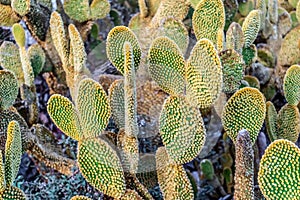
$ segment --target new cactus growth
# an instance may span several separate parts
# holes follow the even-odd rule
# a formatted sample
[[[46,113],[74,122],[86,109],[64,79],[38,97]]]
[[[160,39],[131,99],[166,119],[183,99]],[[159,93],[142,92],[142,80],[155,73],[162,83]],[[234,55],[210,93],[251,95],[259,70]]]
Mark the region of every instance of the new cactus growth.
[[[271,142],[272,142],[277,139],[277,123],[278,119],[276,110],[272,102],[268,101],[267,103],[266,101],[266,117],[265,122],[266,120],[266,125],[267,133]]]
[[[267,200],[276,199],[299,199],[300,197],[299,187],[300,169],[300,161],[299,157],[300,155],[300,151],[298,147],[292,142],[283,139],[279,139],[270,144],[266,150],[261,160],[259,169],[258,180],[259,185],[261,190],[263,194]]]
[[[215,175],[214,169],[213,165],[210,160],[206,159],[205,159],[201,161],[200,166],[202,172],[204,177],[208,180],[213,180]]]

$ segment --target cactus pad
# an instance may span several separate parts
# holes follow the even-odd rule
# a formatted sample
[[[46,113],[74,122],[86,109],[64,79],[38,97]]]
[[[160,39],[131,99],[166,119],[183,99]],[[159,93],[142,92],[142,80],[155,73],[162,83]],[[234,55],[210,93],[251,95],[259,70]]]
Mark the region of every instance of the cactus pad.
[[[100,135],[107,125],[109,120],[110,114],[110,107],[107,96],[101,85],[97,82],[91,79],[86,78],[82,80],[79,84],[78,92],[78,96],[76,100],[76,104],[78,111],[80,114],[80,120],[84,133],[82,137],[84,138],[93,137]]]
[[[216,50],[212,42],[206,39],[201,39],[195,45],[187,62],[186,67],[187,90],[186,92],[189,99],[193,102],[200,108],[209,108],[215,101],[219,95],[221,91],[222,87],[222,68],[221,63]]]
[[[195,10],[192,18],[193,26],[193,27],[197,40],[204,38],[208,39],[212,41],[214,45],[217,45],[218,38],[218,34],[219,30],[223,30],[225,25],[225,12],[223,2],[222,0],[201,0],[198,4]]]
[[[194,199],[194,195],[193,191],[192,186],[185,170],[182,165],[178,165],[170,164],[168,159],[168,155],[165,149],[166,148],[161,147],[157,150],[156,155],[156,161],[157,175],[160,188],[163,194],[164,199],[168,200],[177,199]]]
[[[298,147],[293,143],[287,140],[281,139],[275,141],[269,145],[264,154],[260,162],[258,177],[259,186],[264,196],[268,199],[299,199],[300,197],[299,183],[300,175],[300,151]]]
[[[278,118],[277,122],[278,126],[278,131],[277,138],[291,140],[289,141],[295,142],[297,141],[299,136],[300,130],[300,114],[298,109],[297,106],[286,104],[286,105],[282,107],[278,114]]]
[[[15,40],[19,47],[25,47],[25,33],[24,28],[20,25],[22,24],[17,23],[13,25],[12,30],[13,35]]]
[[[268,101],[267,103],[266,101],[266,120],[265,118],[266,123],[266,127],[267,133],[271,142],[272,142],[277,139],[277,113],[275,108],[272,102]]]
[[[61,129],[65,134],[76,140],[80,140],[81,137],[82,139],[82,131],[79,119],[79,117],[75,108],[72,102],[67,98],[57,94],[53,95],[52,95],[48,101],[47,109],[50,116],[53,121],[57,127]]]
[[[18,188],[13,186],[11,186],[7,187],[3,192],[0,192],[0,197],[4,200],[25,200],[27,199],[23,191]]]
[[[14,74],[11,72],[7,70],[0,70],[0,110],[6,109],[13,105],[14,102],[17,97],[19,89],[17,80]]]
[[[245,48],[250,47],[250,46],[254,41],[256,38],[260,28],[260,10],[252,10],[247,16],[244,22],[243,21],[242,29],[244,34],[245,40]]]
[[[141,57],[141,51],[137,38],[133,32],[128,28],[124,26],[117,26],[112,29],[109,33],[107,37],[106,49],[108,58],[117,69],[123,74],[124,74],[124,53],[123,49],[125,42],[129,42],[131,44],[133,52],[134,62],[134,66],[135,70],[137,70],[139,66]]]
[[[245,129],[249,132],[251,139],[252,144],[254,144],[256,140],[258,134],[263,124],[265,117],[266,109],[265,100],[263,94],[258,90],[254,88],[246,87],[236,92],[228,101],[223,109],[222,120],[223,125],[226,132],[230,137],[235,144],[237,135],[240,130]]]
[[[22,16],[26,15],[29,12],[30,8],[30,0],[12,0],[11,3],[12,9],[17,13]]]
[[[286,72],[286,74],[284,78],[284,85],[283,83],[284,94],[286,98],[286,99],[290,105],[298,105],[298,104],[300,100],[300,65],[292,65]]]
[[[33,68],[33,72],[35,77],[41,72],[45,63],[46,56],[43,50],[38,44],[33,44],[35,45],[31,45],[28,49],[28,54],[32,68]]]
[[[19,166],[21,162],[21,157],[23,153],[22,148],[21,133],[19,124],[15,121],[11,121],[8,126],[7,131],[7,138],[5,146],[5,174],[6,186],[10,186],[13,182],[16,177],[19,170]]]
[[[167,152],[170,158],[170,162],[178,164],[183,164],[188,162],[194,159],[200,152],[204,144],[205,140],[205,129],[203,121],[200,112],[196,108],[191,106],[184,97],[170,96],[165,102],[161,113],[160,120],[160,133]]]
[[[6,5],[0,4],[0,25],[3,26],[14,26],[12,25],[20,21],[21,20],[18,16],[12,9],[9,5]]]
[[[87,139],[79,143],[78,160],[79,169],[88,182],[97,189],[105,194],[110,196],[114,198],[120,198],[125,192],[125,182],[122,167],[119,159],[115,151],[105,142],[97,138],[93,138]]]
[[[185,64],[183,56],[177,45],[173,41],[166,37],[159,37],[153,41],[148,54],[149,64],[149,72],[152,77],[165,92],[169,93],[174,95],[183,94],[184,88],[184,82]]]
[[[233,93],[238,90],[242,79],[243,79],[243,76],[244,62],[240,54],[238,54],[235,50],[231,49],[229,49],[219,53],[219,55],[223,68],[222,70],[223,74],[223,92],[228,93]]]
[[[229,26],[229,27],[226,33],[226,48],[229,49],[233,49],[239,53],[240,54],[242,54],[242,49],[244,45],[244,34],[242,30],[242,28],[238,23],[234,22]]]
[[[125,114],[124,95],[124,80],[115,80],[111,85],[109,89],[109,103],[111,107],[111,111],[112,117],[117,125],[119,129],[124,128],[125,128]]]

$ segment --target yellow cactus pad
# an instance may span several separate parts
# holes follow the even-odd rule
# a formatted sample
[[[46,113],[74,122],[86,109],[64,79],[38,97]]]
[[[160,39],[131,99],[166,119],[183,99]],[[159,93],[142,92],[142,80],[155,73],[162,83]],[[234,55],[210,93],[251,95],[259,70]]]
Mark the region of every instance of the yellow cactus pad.
[[[5,200],[25,200],[27,199],[26,196],[23,191],[18,188],[13,186],[11,186],[7,187],[3,192],[0,192],[0,197]]]
[[[19,166],[21,162],[21,157],[23,153],[22,151],[22,147],[21,134],[19,123],[16,121],[11,121],[8,126],[7,131],[7,138],[5,146],[5,176],[6,186],[10,186],[13,182],[16,177],[19,170]]]
[[[6,187],[5,178],[5,167],[3,161],[3,155],[1,149],[0,152],[0,193],[4,191]]]
[[[9,5],[6,5],[0,4],[0,25],[3,26],[14,26],[12,25],[20,21],[21,19],[19,17],[12,9]]]
[[[250,47],[250,46],[254,41],[255,40],[260,29],[260,10],[252,10],[247,16],[244,22],[243,21],[242,29],[244,34],[245,40],[245,45],[243,45],[247,48]]]
[[[229,49],[219,53],[220,59],[223,67],[222,71],[223,75],[223,86],[222,91],[226,93],[233,93],[237,91],[238,90],[242,80],[244,72],[243,73],[244,66],[244,62],[242,56],[233,49]]]
[[[266,120],[265,118],[266,123],[266,127],[267,133],[271,142],[272,142],[277,139],[277,113],[275,108],[272,102],[268,101],[267,103],[266,101]]]
[[[12,30],[13,35],[15,40],[19,47],[25,47],[25,33],[24,28],[20,25],[22,24],[17,23],[13,25]]]
[[[149,70],[150,74],[154,80],[164,91],[170,94],[174,95],[183,94],[185,85],[184,75],[185,71],[185,64],[183,56],[177,45],[173,41],[166,37],[159,37],[153,41],[148,54],[149,64]]]
[[[133,190],[127,189],[125,193],[121,198],[121,200],[143,200],[143,198],[139,196],[137,192]]]
[[[115,80],[111,85],[109,89],[109,103],[111,107],[111,111],[112,117],[117,125],[119,129],[124,128],[125,128],[125,113],[124,94],[124,80]]]
[[[11,71],[5,70],[0,70],[0,110],[7,109],[11,106],[12,106],[14,102],[17,97],[19,89],[17,80],[15,76]]]
[[[163,194],[163,196],[165,200],[183,199],[194,199],[194,195],[193,191],[192,186],[188,177],[185,170],[182,165],[178,165],[170,164],[168,159],[168,155],[164,147],[161,147],[157,150],[156,155],[156,161],[157,175],[160,188]]]
[[[286,72],[284,79],[283,88],[285,97],[286,97],[287,102],[291,105],[298,105],[298,104],[300,100],[300,65],[294,65],[290,67],[289,68]]]
[[[277,119],[278,131],[277,138],[280,139],[286,139],[291,141],[295,143],[298,139],[300,131],[300,114],[298,109],[297,106],[286,104],[286,105],[282,107],[278,114],[278,121]]]
[[[53,43],[62,61],[63,66],[69,66],[68,62],[69,56],[68,44],[66,35],[64,27],[64,24],[60,15],[58,12],[54,11],[51,15],[50,22],[50,27],[51,37],[53,41]]]
[[[265,100],[263,94],[258,90],[254,88],[246,87],[236,92],[228,101],[225,106],[223,110],[222,118],[222,122],[225,130],[234,143],[236,142],[237,135],[240,130],[245,129],[249,132],[251,139],[252,144],[254,144],[256,140],[258,134],[263,124],[265,117],[266,109]]]
[[[125,181],[121,164],[119,159],[116,153],[109,145],[109,144],[100,139],[96,138],[92,138],[90,139],[86,139],[79,143],[78,157],[78,162],[79,168],[82,174],[90,184],[103,193],[112,197],[118,199],[125,193]]]
[[[48,101],[47,110],[49,114],[49,115],[57,127],[61,130],[67,135],[76,140],[80,140],[81,137],[82,139],[82,129],[80,123],[78,114],[72,102],[67,98],[57,94],[53,95],[52,95]]]
[[[300,174],[300,151],[298,147],[293,143],[287,140],[281,139],[275,141],[269,145],[264,154],[260,162],[258,177],[258,181],[260,189],[267,200],[278,199],[289,199],[293,200],[300,199],[300,190],[299,186]]]
[[[225,12],[223,2],[222,0],[201,0],[198,4],[194,12],[192,19],[193,27],[197,40],[204,38],[208,39],[212,41],[214,45],[218,45],[218,33],[220,29],[223,30],[225,25]]]
[[[68,28],[70,37],[70,45],[72,52],[73,61],[75,74],[78,73],[82,73],[86,67],[85,67],[87,56],[86,52],[85,51],[84,44],[80,35],[80,34],[75,26],[76,25],[70,24]]]
[[[87,78],[82,80],[79,84],[78,92],[78,96],[76,100],[76,104],[78,111],[80,114],[80,120],[84,133],[80,139],[91,137],[95,137],[99,136],[106,127],[108,123],[110,116],[111,111],[107,96],[101,85],[97,82],[91,79]]]
[[[161,113],[160,120],[160,134],[163,142],[165,146],[167,152],[170,158],[170,162],[178,164],[183,164],[188,162],[194,159],[200,152],[204,144],[205,140],[205,129],[203,121],[200,112],[196,108],[191,106],[184,97],[170,96],[165,102]]]
[[[212,42],[206,39],[201,39],[195,45],[187,62],[186,67],[187,91],[186,90],[187,95],[191,102],[195,102],[198,107],[203,109],[208,108],[213,104],[218,97],[221,91],[222,87],[222,76],[223,78],[221,62],[219,58],[216,50]]]
[[[112,29],[109,33],[107,37],[107,41],[106,46],[107,55],[112,64],[123,74],[124,74],[124,56],[123,49],[125,42],[129,42],[131,44],[133,52],[134,62],[134,66],[135,70],[137,70],[139,66],[141,57],[141,51],[136,35],[128,28],[124,26],[117,26]]]

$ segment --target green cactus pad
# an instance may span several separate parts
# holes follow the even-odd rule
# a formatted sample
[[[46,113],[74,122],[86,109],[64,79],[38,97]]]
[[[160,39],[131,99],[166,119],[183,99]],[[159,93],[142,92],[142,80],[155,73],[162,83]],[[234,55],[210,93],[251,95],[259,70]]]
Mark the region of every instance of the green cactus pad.
[[[260,83],[258,79],[254,76],[249,75],[245,75],[243,78],[243,80],[247,81],[247,82],[249,85],[249,87],[254,87],[252,88],[260,89]]]
[[[300,65],[294,65],[290,67],[289,68],[286,72],[284,79],[283,88],[285,97],[287,101],[290,105],[298,105],[298,104],[300,100]]]
[[[123,49],[125,42],[129,42],[131,44],[133,51],[134,62],[134,66],[135,70],[137,70],[139,66],[141,57],[141,51],[137,38],[133,32],[128,28],[124,26],[117,26],[112,29],[109,33],[107,37],[106,49],[108,58],[117,69],[123,74],[124,74],[124,54]]]
[[[22,24],[17,23],[13,25],[12,30],[13,35],[15,40],[19,47],[25,47],[25,33],[24,28],[20,25]]]
[[[253,44],[251,44],[250,47],[246,47],[242,49],[242,54],[244,61],[247,66],[251,65],[256,59],[257,57],[257,49],[255,45]]]
[[[212,42],[206,39],[201,39],[195,45],[188,60],[187,59],[186,69],[187,89],[186,93],[191,102],[194,102],[198,107],[203,109],[208,108],[213,104],[219,95],[222,89],[222,76],[223,78],[221,62],[219,58],[216,50]]]
[[[14,26],[12,25],[20,21],[21,19],[19,17],[12,9],[9,5],[6,5],[0,4],[0,25],[3,26]]]
[[[105,17],[110,11],[110,3],[106,0],[93,0],[91,4],[90,5],[90,19],[94,20],[99,19],[101,19]]]
[[[218,45],[218,34],[219,30],[223,30],[225,25],[225,12],[223,2],[222,0],[201,0],[198,4],[194,12],[192,19],[193,27],[197,40],[204,38],[208,39],[212,41],[214,45]]]
[[[237,135],[240,130],[245,129],[249,132],[251,139],[252,144],[254,144],[256,140],[258,134],[263,124],[265,117],[266,109],[265,100],[263,94],[258,90],[254,88],[246,87],[236,92],[228,101],[225,106],[223,110],[222,119],[222,123],[227,134],[231,138],[234,143],[236,142]]]
[[[14,102],[17,97],[19,89],[17,80],[15,76],[11,71],[5,70],[0,70],[0,110],[6,109],[13,105]]]
[[[185,69],[185,64],[183,56],[177,45],[173,41],[166,37],[159,37],[153,41],[148,54],[149,66],[149,70],[150,74],[155,82],[157,82],[160,87],[166,92],[173,95],[183,94],[185,82],[184,77]]]
[[[97,82],[91,79],[87,78],[82,80],[79,84],[78,91],[78,96],[76,100],[76,104],[78,111],[80,114],[80,120],[84,133],[80,139],[91,137],[96,137],[100,135],[107,125],[109,120],[111,110],[110,107],[107,96],[101,85]]]
[[[105,142],[97,138],[93,138],[91,139],[86,139],[79,143],[78,158],[78,162],[79,168],[81,172],[88,182],[97,189],[105,194],[117,199],[121,197],[125,192],[125,181],[121,164],[119,159],[115,151]]]
[[[46,56],[43,50],[38,44],[33,44],[35,45],[31,45],[28,49],[28,54],[32,68],[33,68],[33,72],[35,77],[41,72],[45,63]]]
[[[159,30],[160,35],[165,36],[172,40],[176,43],[183,54],[185,54],[186,51],[189,43],[189,37],[188,32],[183,22],[177,20],[171,17],[163,20],[161,23]]]
[[[30,0],[12,0],[11,2],[11,6],[13,10],[14,11],[20,15],[23,16],[27,14],[29,12],[30,8]]]
[[[82,131],[78,114],[72,102],[67,98],[57,94],[53,95],[52,95],[48,101],[47,110],[49,114],[49,115],[57,127],[62,130],[65,134],[76,140],[80,140],[82,137]],[[92,112],[92,110],[89,111]]]
[[[223,79],[223,87],[222,91],[226,93],[232,93],[236,92],[239,88],[241,81],[243,78],[244,61],[239,53],[232,49],[229,49],[219,53],[219,55],[223,68],[222,67]]]
[[[239,2],[239,6],[238,9],[240,14],[244,17],[246,17],[254,8],[255,3],[254,0],[246,0],[248,1]]]
[[[229,27],[226,33],[226,48],[229,49],[233,49],[239,53],[240,54],[242,54],[242,49],[244,45],[244,34],[242,30],[242,28],[238,23],[234,22],[232,22],[232,23]]]
[[[124,80],[115,80],[111,85],[109,89],[109,103],[111,107],[111,111],[112,117],[117,125],[119,129],[124,128],[125,128],[125,114],[124,95]]]
[[[21,162],[21,157],[23,153],[22,151],[22,147],[21,134],[20,127],[17,121],[11,121],[8,126],[7,131],[7,138],[5,146],[5,176],[6,186],[10,186],[13,182],[16,177],[19,170],[19,166]]]
[[[27,150],[27,146],[26,142],[28,141],[28,137],[27,137],[29,130],[26,121],[17,113],[8,110],[4,110],[0,112],[0,149],[4,154],[5,150],[5,144],[7,136],[7,130],[8,126],[11,121],[17,121],[19,124],[21,133],[22,141],[22,152],[24,152]]]
[[[25,200],[27,199],[26,196],[23,191],[16,187],[11,186],[7,187],[3,192],[0,192],[0,197],[4,200]]]
[[[248,48],[253,43],[256,38],[260,28],[260,10],[252,10],[247,16],[244,22],[243,21],[242,29],[244,34],[245,40],[245,48]]]
[[[215,175],[214,168],[214,167],[211,161],[207,159],[205,159],[200,162],[200,166],[202,173],[205,178],[205,179],[209,180],[213,180]]]
[[[234,187],[235,191],[234,192],[234,199],[247,200],[254,199],[254,154],[249,133],[245,130],[241,130],[238,134],[237,139],[235,145],[236,156],[235,165],[235,170],[234,183],[235,181]]]
[[[80,22],[83,22],[88,20],[89,18],[90,9],[89,8],[89,1],[87,0],[65,0],[64,3],[64,10],[69,17]]]
[[[74,196],[69,200],[93,200],[90,198],[85,196],[81,196],[77,195],[75,196]]]
[[[175,199],[194,199],[194,195],[193,191],[192,186],[185,170],[182,165],[178,165],[170,164],[168,158],[169,157],[164,147],[159,147],[156,153],[156,162],[157,174],[159,185],[163,195],[164,199],[168,200]]]
[[[278,126],[278,131],[277,138],[280,139],[286,139],[291,141],[295,143],[298,139],[300,131],[300,114],[298,109],[297,106],[286,104],[286,105],[282,107],[278,114],[278,118],[277,122]]]
[[[170,162],[178,164],[183,164],[188,162],[194,159],[200,152],[204,144],[205,140],[205,129],[203,121],[200,112],[196,108],[191,106],[184,97],[180,96],[171,96],[165,101],[160,117],[160,134],[167,151],[170,158]]]
[[[260,189],[265,197],[268,199],[300,199],[299,181],[300,179],[300,151],[298,147],[293,143],[287,140],[279,139],[270,144],[266,150],[260,162],[258,177],[258,181]]]
[[[267,103],[266,101],[266,120],[265,118],[266,123],[266,127],[267,133],[271,142],[272,142],[277,139],[277,113],[275,108],[272,102],[268,101]]]

